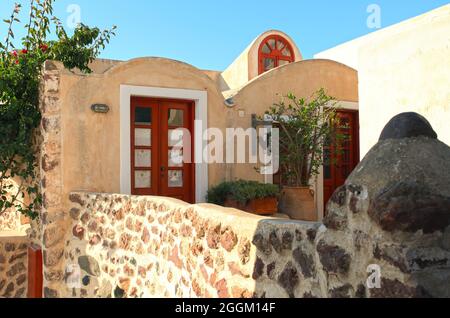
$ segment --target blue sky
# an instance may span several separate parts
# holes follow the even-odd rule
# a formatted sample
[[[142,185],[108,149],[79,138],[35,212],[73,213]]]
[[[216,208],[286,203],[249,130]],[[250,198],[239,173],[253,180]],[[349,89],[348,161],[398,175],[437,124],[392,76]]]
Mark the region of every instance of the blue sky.
[[[81,22],[105,28],[114,24],[118,26],[117,35],[100,57],[123,60],[143,56],[160,56],[180,60],[204,69],[223,70],[241,53],[256,36],[269,29],[279,29],[290,35],[298,45],[305,58],[311,58],[316,53],[362,35],[375,31],[367,27],[367,7],[371,4],[377,4],[381,9],[381,26],[385,27],[421,14],[448,3],[448,0],[288,0],[281,1],[255,0],[232,0],[226,1],[197,0],[56,0],[56,15],[66,22],[71,15],[66,11],[71,4],[78,5],[81,10]],[[15,0],[0,0],[1,19],[6,18]],[[4,36],[6,26],[0,25],[0,36]],[[27,0],[18,0],[25,5]]]

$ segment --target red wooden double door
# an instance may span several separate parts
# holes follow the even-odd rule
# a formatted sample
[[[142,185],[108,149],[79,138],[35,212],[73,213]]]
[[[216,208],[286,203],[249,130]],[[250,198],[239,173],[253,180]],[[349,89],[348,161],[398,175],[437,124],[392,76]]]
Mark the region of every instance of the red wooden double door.
[[[195,177],[194,152],[194,136],[193,131],[195,111],[195,103],[190,101],[145,98],[141,97],[131,97],[131,182],[133,195],[150,195],[172,197],[191,203],[195,201]]]
[[[359,115],[357,111],[346,111],[340,110],[337,115],[338,121],[337,133],[345,137],[336,143],[327,145],[324,149],[324,201],[325,207],[333,194],[338,188],[344,184],[346,180],[358,164],[360,159],[359,148]]]

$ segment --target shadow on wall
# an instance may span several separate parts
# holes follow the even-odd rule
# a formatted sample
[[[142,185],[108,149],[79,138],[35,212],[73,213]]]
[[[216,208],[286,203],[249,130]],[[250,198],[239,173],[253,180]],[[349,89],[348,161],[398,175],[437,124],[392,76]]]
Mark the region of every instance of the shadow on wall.
[[[335,192],[328,206],[328,215],[323,224],[266,219],[239,211],[206,204],[193,206],[174,199],[86,193],[70,194],[72,227],[64,255],[65,265],[70,272],[60,279],[56,289],[44,288],[45,297],[219,297],[223,298],[278,297],[450,297],[450,285],[441,283],[450,279],[450,148],[436,139],[434,132],[425,119],[415,114],[402,114],[387,125],[380,141],[359,165],[343,186]]]

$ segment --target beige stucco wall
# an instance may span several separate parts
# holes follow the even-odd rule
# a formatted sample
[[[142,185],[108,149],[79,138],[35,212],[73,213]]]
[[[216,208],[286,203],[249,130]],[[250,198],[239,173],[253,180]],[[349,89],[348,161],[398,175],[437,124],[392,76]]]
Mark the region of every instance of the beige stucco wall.
[[[418,112],[429,120],[441,139],[445,143],[450,144],[450,74],[450,4],[421,15],[317,54],[315,58],[326,58],[334,60],[353,66],[358,70],[359,76],[361,143],[361,154],[363,157],[377,141],[384,126],[392,117],[400,113],[409,111]]]
[[[258,50],[263,40],[270,35],[279,35],[286,39],[291,45],[294,51],[295,57],[295,61],[302,61],[302,55],[295,42],[286,34],[280,31],[274,30],[265,32],[256,38],[241,54],[222,74],[222,76],[229,89],[236,89],[241,87],[259,75]]]
[[[261,115],[275,103],[279,102],[283,96],[291,92],[300,97],[308,98],[321,88],[326,89],[327,93],[341,103],[337,106],[346,109],[358,110],[358,77],[356,71],[342,64],[328,60],[305,60],[274,69],[253,80],[239,91],[233,98],[235,112],[231,113],[227,123],[228,127],[250,127],[252,114]],[[254,169],[258,165],[252,164],[233,165],[230,174],[230,179],[244,179],[262,181],[268,181]],[[323,176],[319,175],[314,187],[316,191],[316,205],[320,219],[323,214]]]
[[[72,73],[61,69],[59,96],[61,102],[62,172],[63,195],[67,195],[72,191],[79,190],[112,193],[120,193],[120,84],[143,86],[203,90],[208,91],[208,127],[218,128],[224,132],[226,127],[247,129],[251,127],[251,114],[262,115],[275,102],[279,101],[282,95],[291,92],[301,96],[309,96],[322,87],[326,88],[329,94],[342,101],[358,102],[356,71],[335,62],[323,60],[302,61],[272,70],[252,81],[234,96],[235,107],[227,107],[216,83],[203,72],[183,63],[161,58],[144,58],[116,64],[104,73],[96,73],[86,76]],[[252,179],[264,181],[264,177],[256,172],[254,164],[214,164],[208,166],[209,186],[214,185],[224,180],[243,179]],[[108,114],[95,114],[89,107],[96,103],[106,104],[111,108]]]
[[[80,190],[120,193],[120,84],[142,86],[189,89],[206,91],[208,95],[208,124],[215,127],[224,127],[225,123],[224,116],[216,116],[227,111],[223,102],[223,98],[214,82],[206,75],[193,67],[183,63],[160,58],[143,58],[121,63],[102,74],[92,74],[87,76],[75,75],[62,69],[59,94],[61,102],[62,166],[63,193],[68,195],[69,191]],[[216,165],[209,167],[209,184],[215,184],[224,178],[226,172]],[[107,104],[111,110],[106,114],[95,114],[89,107],[96,103]]]
[[[326,60],[313,60],[296,62],[270,71],[251,81],[233,96],[234,106],[226,106],[218,84],[202,71],[181,62],[160,58],[144,58],[125,62],[112,62],[109,68],[107,61],[100,61],[99,71],[89,75],[76,74],[63,69],[62,64],[50,63],[46,66],[56,65],[57,70],[47,70],[49,74],[45,84],[45,89],[50,95],[44,98],[43,107],[45,113],[44,128],[49,140],[45,145],[45,152],[53,155],[43,155],[42,168],[47,176],[45,200],[48,207],[67,208],[67,197],[71,191],[84,191],[110,193],[124,193],[121,183],[127,175],[121,177],[121,152],[130,150],[121,148],[121,85],[164,88],[181,88],[207,92],[208,128],[218,128],[223,132],[224,162],[226,158],[226,128],[252,128],[251,114],[261,115],[284,95],[290,92],[303,97],[308,97],[321,88],[325,88],[329,94],[354,109],[358,108],[357,73],[353,69],[338,63]],[[210,187],[226,180],[244,179],[271,182],[271,177],[261,175],[255,170],[257,163],[212,163],[207,166],[208,178],[206,183],[201,179],[195,180],[198,186]],[[322,187],[320,181],[315,184],[319,218],[323,210],[322,197]],[[106,114],[93,113],[90,106],[97,103],[109,105],[110,111]],[[58,147],[52,145],[51,139],[57,140]],[[249,148],[246,147],[246,158],[249,158]],[[48,117],[47,113],[55,113],[54,117]]]

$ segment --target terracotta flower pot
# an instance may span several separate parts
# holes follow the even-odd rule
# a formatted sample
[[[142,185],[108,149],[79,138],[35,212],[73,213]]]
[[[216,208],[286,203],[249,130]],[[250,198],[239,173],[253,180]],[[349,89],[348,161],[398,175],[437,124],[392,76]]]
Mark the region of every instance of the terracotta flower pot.
[[[281,196],[280,205],[280,209],[282,213],[289,215],[292,219],[297,220],[318,222],[318,217],[315,205],[314,195],[314,191],[307,187],[283,187]]]
[[[256,199],[250,201],[246,204],[243,204],[235,200],[231,199],[227,199],[225,202],[225,207],[228,207],[238,209],[247,212],[259,215],[273,215],[278,213],[278,199],[273,197],[268,198]]]

